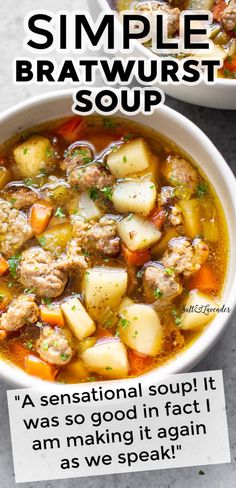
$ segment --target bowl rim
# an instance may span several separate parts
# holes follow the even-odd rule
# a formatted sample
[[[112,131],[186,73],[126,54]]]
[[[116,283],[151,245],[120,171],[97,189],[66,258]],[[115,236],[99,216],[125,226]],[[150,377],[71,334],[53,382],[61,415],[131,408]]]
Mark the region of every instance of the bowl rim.
[[[139,42],[136,40],[132,40],[131,44],[133,47],[133,49],[138,49],[144,56],[149,58],[151,59],[155,59],[157,55],[156,54],[151,52],[151,50],[144,46]],[[232,86],[236,86],[236,79],[230,79],[217,77],[214,82],[209,85],[210,86],[214,86],[214,84],[223,85],[221,86],[227,87]],[[108,9],[110,11],[114,11],[111,7],[108,2],[108,0],[97,0],[103,12],[104,11]],[[116,20],[116,26],[120,31],[121,29],[121,25],[117,18]],[[198,85],[194,85],[197,86],[201,84],[201,83],[205,83],[203,82],[205,81],[198,83]],[[164,85],[160,85],[161,87]]]
[[[138,378],[144,383],[150,382],[150,378],[154,378],[158,370],[157,382],[168,375],[189,371],[202,359],[213,346],[219,338],[228,324],[229,319],[236,304],[236,296],[235,292],[236,284],[236,270],[234,270],[231,278],[230,285],[227,296],[227,306],[231,309],[230,313],[223,313],[218,315],[191,345],[181,351],[164,365],[150,371]],[[161,117],[180,126],[186,136],[190,135],[198,144],[203,146],[212,162],[228,189],[230,197],[231,208],[236,218],[236,181],[235,176],[218,150],[202,130],[191,121],[181,114],[166,105],[162,105],[149,117],[141,114],[142,119],[147,117],[147,123],[140,122],[148,126],[148,118]],[[67,89],[38,95],[23,101],[7,109],[0,114],[0,123],[6,122],[8,118],[16,115],[25,110],[36,108],[43,103],[55,102],[61,99],[72,101],[72,96],[73,90]],[[47,384],[52,389],[52,384],[26,374],[24,371],[0,358],[0,376],[8,383],[16,385],[20,387],[47,387]],[[236,245],[236,239],[229,231],[229,242],[231,261]],[[103,380],[102,384],[118,382],[124,380],[111,380],[108,382]],[[76,383],[76,388],[84,388],[85,383]],[[229,284],[229,265],[225,282]],[[130,118],[119,113],[120,118]],[[56,118],[48,116],[47,120],[52,120]],[[59,382],[53,385],[54,386],[62,386]],[[202,167],[199,161],[199,166]]]

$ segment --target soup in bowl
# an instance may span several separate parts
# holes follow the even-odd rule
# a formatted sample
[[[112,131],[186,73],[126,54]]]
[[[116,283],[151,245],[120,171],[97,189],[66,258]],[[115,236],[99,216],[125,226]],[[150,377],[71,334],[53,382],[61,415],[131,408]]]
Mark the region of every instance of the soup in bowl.
[[[173,2],[153,0],[149,1],[140,0],[98,0],[99,5],[103,10],[114,9],[119,12],[123,10],[136,10],[144,15],[146,13],[149,15],[158,11],[166,13],[168,25],[168,36],[172,38],[178,37],[179,33],[180,13],[183,10],[195,10],[202,9],[212,11],[213,19],[209,31],[209,35],[213,42],[213,49],[208,57],[214,57],[222,60],[223,65],[222,69],[218,70],[218,76],[214,84],[206,84],[205,80],[194,86],[183,84],[178,86],[170,84],[162,86],[163,91],[167,94],[184,101],[213,108],[232,109],[236,109],[235,95],[236,87],[236,31],[235,27],[236,17],[236,5],[234,1],[227,2],[219,0],[213,1],[193,0],[189,2],[183,1],[179,1]],[[144,45],[137,41],[133,41],[133,45],[134,53],[138,56],[142,55],[149,58],[155,59],[156,54],[152,52],[150,46],[146,43]],[[196,59],[204,56],[198,51],[191,53]],[[116,27],[118,36],[122,25],[117,21]],[[184,54],[178,53],[176,57],[182,58]]]
[[[130,378],[145,374],[160,374],[187,369],[199,360],[223,330],[235,300],[232,291],[235,277],[231,247],[233,238],[228,224],[235,218],[235,182],[229,169],[215,148],[197,127],[169,108],[163,107],[150,117],[139,115],[135,121],[123,116],[103,117],[96,115],[82,118],[70,115],[70,94],[62,92],[25,102],[2,115],[1,130],[2,135],[0,179],[0,270],[1,274],[0,289],[1,298],[0,333],[1,374],[9,380],[28,385],[37,383],[36,378],[47,381],[69,383]],[[52,119],[44,121],[49,105]]]

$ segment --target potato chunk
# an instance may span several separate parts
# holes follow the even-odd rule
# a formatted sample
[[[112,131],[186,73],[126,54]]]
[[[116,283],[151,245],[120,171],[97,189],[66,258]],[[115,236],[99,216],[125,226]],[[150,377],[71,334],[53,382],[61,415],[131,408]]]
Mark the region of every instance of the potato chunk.
[[[79,340],[81,340],[91,335],[96,331],[96,327],[94,322],[86,311],[82,304],[78,298],[72,298],[67,301],[60,306],[62,310],[67,322],[73,333]]]
[[[35,176],[40,173],[40,169],[46,169],[52,166],[52,158],[54,151],[52,146],[48,138],[38,135],[34,135],[29,138],[21,144],[15,148],[13,152],[17,166],[20,171],[21,175],[26,178]]]
[[[86,272],[83,287],[86,305],[89,312],[94,319],[99,320],[99,319],[103,312],[108,307],[113,310],[117,308],[126,292],[128,279],[126,270],[120,268],[98,267],[94,267]]]
[[[217,312],[213,310],[217,308],[217,304],[208,295],[195,291],[191,291],[185,305],[184,310],[185,310],[181,317],[180,327],[184,330],[194,330],[200,328],[204,326],[214,318]]]
[[[55,254],[63,251],[66,247],[67,243],[72,237],[72,225],[66,222],[64,223],[55,225],[48,228],[41,235],[37,235],[37,239],[42,247],[47,250]]]
[[[83,353],[82,358],[85,364],[89,371],[96,373],[104,377],[109,378],[122,378],[128,375],[129,367],[127,352],[125,346],[121,343],[119,339],[115,339],[111,338],[110,340],[106,340],[103,342],[99,342],[94,346],[88,349]]]
[[[145,142],[141,137],[130,142],[124,144],[116,151],[110,153],[107,159],[107,164],[111,172],[114,176],[118,178],[122,178],[128,175],[139,172],[147,168],[151,161],[151,155]]]
[[[134,215],[129,215],[121,220],[118,224],[118,233],[121,238],[129,249],[133,251],[144,249],[150,247],[154,244],[159,240],[161,236],[161,232],[149,221],[141,217]]]
[[[146,216],[152,211],[155,205],[156,197],[156,188],[154,184],[150,182],[137,180],[129,180],[123,182],[117,183],[114,189],[112,197],[113,204],[116,210],[120,212],[126,213],[131,212]]]
[[[201,224],[200,211],[199,200],[197,199],[191,199],[189,200],[183,200],[179,202],[179,205],[182,211],[183,216],[184,220],[184,226],[185,232],[187,237],[189,237],[193,239],[201,234]]]
[[[140,353],[151,356],[156,356],[161,347],[162,341],[162,327],[158,316],[154,309],[147,305],[143,304],[135,304],[129,305],[123,310],[119,328],[120,339],[129,347]]]

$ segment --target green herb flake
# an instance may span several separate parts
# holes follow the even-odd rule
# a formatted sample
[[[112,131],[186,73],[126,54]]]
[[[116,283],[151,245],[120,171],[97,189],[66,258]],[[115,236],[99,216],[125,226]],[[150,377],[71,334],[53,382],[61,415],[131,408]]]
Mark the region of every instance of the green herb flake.
[[[33,288],[25,288],[24,290],[24,294],[31,294],[35,292],[35,288],[31,287]]]
[[[163,293],[159,290],[161,289],[157,288],[154,290],[153,296],[154,294],[154,298],[158,299],[162,297],[163,295]]]
[[[63,219],[65,216],[65,214],[63,210],[59,207],[56,209],[55,216],[56,217],[57,217],[61,219]]]
[[[28,152],[28,147],[24,147],[23,149],[23,153],[25,156]]]
[[[89,193],[89,197],[94,201],[98,198],[99,194],[99,190],[95,187],[91,187],[93,188],[90,188]]]
[[[174,272],[171,268],[165,268],[164,270],[166,274],[169,274],[167,275],[171,276],[175,273]]]
[[[0,293],[0,301],[4,300],[5,296],[4,294]]]
[[[107,186],[109,187],[104,187],[101,191],[104,195],[106,199],[111,200],[112,200],[112,197],[113,191],[112,187]]]
[[[54,156],[55,153],[54,152],[49,145],[46,149],[45,155],[46,153],[46,158],[50,158]]]
[[[105,128],[112,129],[116,128],[116,122],[113,120],[107,117],[103,119],[103,124]]]
[[[38,238],[38,240],[41,246],[44,247],[46,246],[46,237],[44,236],[42,236]]]
[[[32,178],[26,178],[24,181],[24,182],[26,186],[32,186],[33,185],[33,181]]]
[[[138,335],[138,331],[136,329],[134,333],[132,336],[133,339],[136,339]]]
[[[42,303],[49,308],[52,307],[52,301],[50,297],[43,297],[42,299]]]
[[[28,341],[26,341],[25,345],[28,350],[33,350],[34,346],[32,341],[30,340]]]
[[[49,347],[48,342],[46,341],[44,341],[41,346],[43,349],[43,350],[48,351]]]
[[[104,369],[106,369],[106,371],[112,371],[112,367],[108,366]]]
[[[208,193],[208,187],[207,183],[203,182],[202,182],[198,184],[196,192],[199,199],[200,198],[204,198]]]
[[[127,163],[127,161],[128,161],[126,156],[124,156],[123,159],[123,163]]]
[[[124,141],[127,142],[135,136],[131,133],[127,133],[129,134],[126,134],[123,138]]]
[[[120,324],[124,330],[125,329],[130,325],[130,324],[129,320],[128,320],[121,316],[120,319]]]
[[[70,357],[69,354],[63,353],[60,355],[61,360],[63,361],[67,361],[69,358]]]
[[[76,305],[73,305],[71,308],[72,311],[75,311],[76,309]]]
[[[18,267],[20,262],[21,256],[22,255],[15,255],[8,259],[9,269],[10,273],[13,278],[16,278],[17,270]]]
[[[13,206],[16,202],[18,200],[15,198],[12,198],[11,197],[10,202]]]

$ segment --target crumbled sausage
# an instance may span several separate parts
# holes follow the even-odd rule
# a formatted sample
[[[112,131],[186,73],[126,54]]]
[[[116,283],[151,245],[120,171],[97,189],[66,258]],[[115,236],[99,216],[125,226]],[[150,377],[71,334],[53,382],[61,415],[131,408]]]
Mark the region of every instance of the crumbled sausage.
[[[62,294],[66,285],[68,278],[66,273],[58,268],[57,263],[49,252],[44,250],[40,247],[33,247],[23,252],[21,258],[19,269],[19,280],[25,287],[33,289],[37,296],[55,298]]]
[[[12,204],[13,207],[19,210],[22,209],[26,208],[32,205],[39,197],[38,193],[34,190],[24,185],[17,185],[15,184],[11,185],[11,184],[6,186],[3,192],[3,197]]]
[[[232,1],[234,2],[230,2],[228,6],[224,9],[221,15],[221,22],[223,29],[227,32],[235,31],[236,27],[236,2]]]
[[[198,179],[197,171],[191,165],[188,161],[182,158],[175,154],[168,157],[164,165],[163,170],[164,175],[170,184],[174,186],[182,185],[186,186],[193,192],[196,190]]]
[[[156,300],[156,308],[161,308],[162,306],[166,306],[167,303],[171,301],[182,292],[182,287],[175,275],[175,273],[165,269],[163,265],[160,263],[155,262],[155,263],[148,265],[145,270],[143,276],[143,283],[145,292],[147,297],[152,301]]]
[[[188,239],[183,237],[179,237],[171,240],[168,245],[168,249],[164,254],[162,262],[165,267],[174,271],[175,273],[180,274],[182,273],[185,276],[190,276],[197,272],[201,267],[207,258],[209,254],[209,249],[206,243],[199,238],[194,239],[192,244]]]
[[[179,29],[180,12],[179,8],[173,8],[171,7],[167,4],[160,3],[159,1],[149,1],[136,6],[137,9],[142,12],[153,13],[158,11],[158,12],[167,14],[167,22],[168,36],[170,37],[177,33]]]
[[[23,213],[12,207],[10,203],[0,198],[0,252],[7,257],[14,255],[23,245],[26,241],[33,237],[32,227],[28,224],[26,216]]]
[[[10,332],[16,331],[22,328],[23,326],[37,322],[39,314],[39,310],[33,295],[20,294],[19,296],[12,301],[7,311],[2,314],[0,321],[0,327],[4,330]]]
[[[97,223],[93,224],[83,222],[79,219],[74,221],[74,226],[73,230],[74,236],[80,240],[81,246],[84,250],[92,251],[96,251],[105,255],[115,255],[119,253],[120,245],[120,239],[117,235],[117,222],[107,216],[103,216]]]
[[[84,165],[88,163],[88,162],[92,162],[94,158],[94,153],[93,155],[92,147],[89,146],[81,143],[82,144],[73,144],[73,146],[66,152],[66,156],[60,164],[61,169],[64,170],[68,170],[73,168],[74,167]]]
[[[45,325],[41,330],[40,336],[37,342],[36,348],[41,358],[45,361],[59,366],[66,365],[71,359],[73,355],[73,351],[68,339],[65,334],[61,329]]]
[[[94,164],[89,164],[82,166],[77,166],[67,171],[67,178],[70,185],[75,186],[78,191],[85,191],[91,188],[95,187],[101,190],[102,188],[113,185],[113,178],[112,176],[102,163],[92,163]]]
[[[77,268],[82,269],[87,269],[89,262],[89,258],[83,254],[83,250],[81,246],[81,238],[74,238],[67,243],[66,252],[61,255],[57,261],[57,265],[58,269],[65,271],[72,271]]]

